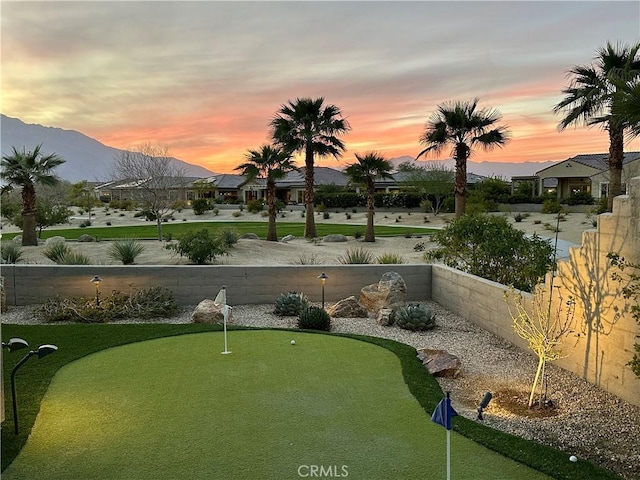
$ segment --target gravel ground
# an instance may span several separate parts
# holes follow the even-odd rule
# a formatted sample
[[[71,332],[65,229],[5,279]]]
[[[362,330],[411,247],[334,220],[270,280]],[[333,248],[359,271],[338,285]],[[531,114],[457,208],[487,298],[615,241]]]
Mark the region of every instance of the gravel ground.
[[[557,408],[557,415],[545,418],[529,418],[511,413],[500,406],[497,393],[484,414],[485,425],[570,452],[580,458],[587,459],[619,474],[629,480],[640,480],[640,408],[629,404],[570,373],[551,365],[548,369],[548,396]],[[535,358],[459,316],[452,314],[433,302],[425,302],[437,315],[437,328],[427,332],[412,332],[395,327],[380,327],[372,319],[350,318],[332,319],[332,332],[370,335],[391,339],[419,348],[443,348],[462,360],[462,373],[457,379],[439,379],[441,389],[451,391],[452,403],[458,414],[476,420],[478,403],[486,391],[497,392],[507,388],[519,391],[524,395],[528,392],[536,367]],[[293,328],[297,325],[295,317],[279,317],[273,314],[273,305],[240,305],[233,308],[233,324],[255,327],[272,327]],[[14,307],[2,316],[2,323],[38,324],[33,313],[34,307]],[[154,323],[189,323],[194,306],[184,306],[176,318],[154,319]],[[128,320],[117,323],[132,323]]]

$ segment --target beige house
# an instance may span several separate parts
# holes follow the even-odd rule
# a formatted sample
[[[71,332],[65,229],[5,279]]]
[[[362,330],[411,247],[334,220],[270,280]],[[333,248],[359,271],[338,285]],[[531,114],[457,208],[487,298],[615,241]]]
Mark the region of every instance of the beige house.
[[[597,199],[608,196],[609,178],[608,153],[600,154],[583,154],[565,160],[544,169],[536,173],[537,180],[536,191],[542,194],[555,192],[558,199],[565,199],[573,193],[585,192]],[[624,156],[622,182],[622,190],[626,192],[626,186],[630,178],[640,175],[640,152],[627,152]]]

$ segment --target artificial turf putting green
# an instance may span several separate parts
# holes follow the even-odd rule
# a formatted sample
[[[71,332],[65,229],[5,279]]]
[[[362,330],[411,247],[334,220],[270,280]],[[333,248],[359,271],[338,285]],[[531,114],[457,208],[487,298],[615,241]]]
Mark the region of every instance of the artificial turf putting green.
[[[28,442],[14,462],[3,473],[3,479],[220,479],[293,479],[311,471],[306,466],[323,466],[352,479],[445,478],[445,429],[431,422],[404,383],[398,358],[384,348],[347,338],[298,332],[272,331],[229,331],[230,355],[223,355],[222,333],[203,333],[157,339],[108,349],[67,365],[57,373],[41,405],[41,409]],[[452,479],[540,479],[549,477],[504,458],[453,432],[452,437]]]

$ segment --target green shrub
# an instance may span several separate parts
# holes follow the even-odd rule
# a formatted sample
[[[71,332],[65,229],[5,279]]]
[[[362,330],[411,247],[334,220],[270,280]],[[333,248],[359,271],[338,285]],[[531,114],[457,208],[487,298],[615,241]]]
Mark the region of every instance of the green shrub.
[[[323,203],[321,203],[316,206],[316,211],[321,213],[326,211],[327,208],[325,204]]]
[[[331,319],[328,313],[322,308],[314,306],[305,306],[300,312],[298,320],[298,328],[303,329],[330,331],[331,329]]]
[[[60,241],[58,241],[51,244],[43,249],[42,253],[45,257],[58,264],[71,252],[71,248],[65,243]]]
[[[200,199],[193,200],[191,204],[194,215],[201,215],[205,213],[206,211],[210,210],[211,206],[209,200],[202,198],[198,198]]]
[[[232,214],[233,217],[236,218],[237,218],[243,215],[242,211],[234,211]]]
[[[595,200],[590,193],[586,192],[573,192],[567,199],[567,205],[591,205],[595,204]]]
[[[436,326],[436,318],[429,308],[423,305],[417,304],[410,304],[397,310],[396,310],[393,317],[395,324],[400,328],[413,331],[424,331],[432,329]]]
[[[172,205],[172,210],[174,210],[178,212],[182,212],[182,211],[186,206],[186,202],[182,200],[176,200]]]
[[[330,217],[330,213],[326,211],[324,211],[323,214],[323,219],[329,219]]]
[[[317,265],[321,263],[319,261],[314,254],[306,255],[305,256],[304,254],[299,256],[296,260],[292,261],[291,264],[296,265]]]
[[[70,250],[65,256],[61,258],[58,264],[63,265],[89,265],[92,263],[89,258],[84,253],[75,252]]]
[[[374,263],[374,257],[371,251],[361,247],[357,247],[352,249],[348,249],[342,256],[338,257],[338,262],[342,264],[370,264]]]
[[[524,215],[520,213],[515,213],[513,217],[514,217],[514,221],[518,223],[522,222],[522,221],[525,217]]]
[[[114,242],[109,248],[108,255],[115,260],[121,261],[123,265],[130,265],[134,263],[137,256],[139,256],[145,249],[144,245],[137,239],[122,239]]]
[[[419,252],[424,251],[426,248],[426,246],[424,242],[419,242],[415,244],[413,248],[414,251]]]
[[[280,294],[276,300],[275,303],[274,313],[282,316],[296,316],[300,315],[302,309],[308,306],[308,302],[303,293],[298,293],[292,290],[292,292]]]
[[[19,262],[23,257],[24,253],[21,245],[17,244],[12,241],[7,242],[9,243],[3,243],[0,248],[1,256],[2,263],[7,264],[14,264]]]
[[[264,210],[264,205],[262,201],[257,199],[254,199],[247,202],[247,211],[250,213],[258,213]]]
[[[88,227],[92,225],[92,222],[89,220],[83,220],[79,225],[80,228],[83,228]]]
[[[353,234],[353,235],[355,239],[359,239],[363,237],[364,234],[363,233],[361,230],[355,230]]]
[[[215,260],[216,256],[227,253],[227,247],[219,238],[211,236],[206,228],[195,231],[191,231],[184,234],[179,238],[177,243],[167,245],[167,248],[174,250],[181,256],[186,256],[192,262],[196,264],[204,264]]]
[[[393,253],[385,253],[377,257],[376,263],[381,264],[405,264],[403,257],[397,254]]]
[[[227,228],[220,230],[216,233],[216,237],[220,240],[225,247],[229,248],[233,246],[238,243],[240,236],[237,230],[233,228]]]
[[[561,212],[562,211],[562,207],[558,201],[556,200],[545,200],[543,203],[541,210],[541,213],[551,213],[556,214]]]

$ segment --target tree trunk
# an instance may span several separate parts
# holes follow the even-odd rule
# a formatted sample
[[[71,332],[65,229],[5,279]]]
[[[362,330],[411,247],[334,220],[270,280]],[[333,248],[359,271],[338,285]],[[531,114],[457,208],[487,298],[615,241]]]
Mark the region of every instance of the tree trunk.
[[[466,144],[461,143],[456,146],[455,157],[456,170],[455,175],[455,219],[459,218],[465,214],[466,206],[467,165],[467,152],[468,148]]]
[[[305,206],[305,229],[304,234],[305,238],[313,238],[317,237],[317,234],[314,215],[314,162],[313,151],[308,142],[305,157],[305,192],[304,196]]]
[[[158,241],[162,241],[163,236],[162,233],[162,219],[160,214],[156,213],[157,232],[158,236]]]
[[[30,183],[26,183],[22,189],[23,210],[22,213],[23,222],[22,235],[22,246],[37,246],[38,242],[36,228],[36,221],[35,217],[36,209],[35,205],[36,197],[34,185]]]
[[[267,182],[267,191],[268,217],[268,230],[266,240],[269,241],[273,241],[277,242],[276,223],[275,181],[269,179]]]
[[[374,182],[370,181],[368,186],[367,205],[367,224],[366,231],[364,239],[365,242],[375,242],[374,227],[374,188],[373,183]]]
[[[624,193],[621,191],[622,179],[622,175],[624,155],[624,128],[616,127],[609,124],[609,138],[610,142],[609,153],[609,189],[607,201],[607,211],[612,212],[613,198]]]

